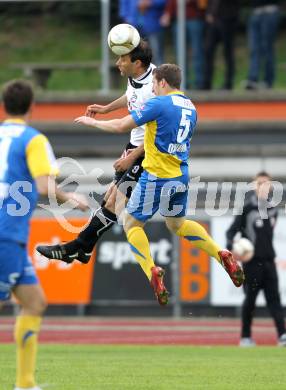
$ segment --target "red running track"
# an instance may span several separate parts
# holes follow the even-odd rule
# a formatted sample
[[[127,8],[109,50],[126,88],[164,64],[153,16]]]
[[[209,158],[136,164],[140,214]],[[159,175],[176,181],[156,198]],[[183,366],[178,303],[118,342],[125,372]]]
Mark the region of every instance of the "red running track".
[[[187,319],[179,320],[165,319],[161,320],[137,319],[121,319],[67,318],[48,318],[44,320],[40,336],[40,341],[44,343],[92,344],[127,344],[138,345],[142,344],[155,345],[200,345],[204,346],[219,345],[237,345],[239,340],[240,324],[239,320],[233,319]],[[274,326],[270,320],[255,320],[253,330],[253,336],[258,345],[276,345],[276,336]],[[9,343],[13,342],[13,318],[4,318],[0,317],[0,343]]]

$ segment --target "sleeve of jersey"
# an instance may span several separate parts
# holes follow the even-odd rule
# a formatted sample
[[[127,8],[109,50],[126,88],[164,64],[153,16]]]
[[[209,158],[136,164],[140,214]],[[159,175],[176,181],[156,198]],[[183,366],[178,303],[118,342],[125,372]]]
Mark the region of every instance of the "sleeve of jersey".
[[[133,119],[138,126],[140,126],[146,123],[153,121],[158,118],[158,114],[160,110],[160,106],[159,99],[153,98],[151,98],[142,108],[135,110],[131,111],[131,115]]]
[[[26,155],[28,167],[31,174],[33,178],[41,176],[50,175],[58,175],[59,171],[53,151],[51,146],[47,138],[43,134],[39,134],[31,139],[29,143],[26,148]]]

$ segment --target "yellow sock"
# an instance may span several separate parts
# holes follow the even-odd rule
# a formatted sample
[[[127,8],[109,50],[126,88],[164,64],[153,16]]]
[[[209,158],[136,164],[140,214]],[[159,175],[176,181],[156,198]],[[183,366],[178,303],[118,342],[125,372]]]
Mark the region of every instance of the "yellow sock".
[[[176,233],[178,236],[182,236],[192,242],[194,246],[205,251],[211,256],[217,259],[221,263],[220,257],[219,257],[218,253],[221,249],[219,245],[210,237],[205,229],[198,223],[194,221],[186,220],[179,229]]]
[[[16,377],[16,387],[26,388],[35,387],[35,381],[34,377],[36,360],[37,348],[37,340],[41,322],[41,317],[37,316],[18,316],[16,320],[14,331],[14,335],[16,343],[17,348],[16,357],[17,364]]]
[[[127,233],[127,239],[130,245],[131,250],[135,258],[142,268],[148,279],[151,280],[151,268],[155,266],[154,262],[151,256],[149,242],[147,237],[142,227],[132,227]]]

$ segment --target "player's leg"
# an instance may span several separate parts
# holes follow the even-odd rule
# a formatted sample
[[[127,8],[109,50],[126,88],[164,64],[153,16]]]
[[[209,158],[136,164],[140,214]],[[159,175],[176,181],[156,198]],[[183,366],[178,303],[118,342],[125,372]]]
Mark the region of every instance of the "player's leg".
[[[255,344],[252,339],[251,328],[255,307],[257,296],[261,288],[263,275],[263,267],[260,265],[258,265],[256,260],[252,258],[252,261],[244,265],[245,278],[245,282],[243,287],[245,295],[244,300],[242,306],[241,314],[242,318],[241,331],[241,338],[240,345],[243,347],[254,346]]]
[[[166,183],[164,190],[164,194],[161,197],[160,213],[166,217],[166,223],[168,228],[177,235],[183,237],[191,242],[196,247],[203,250],[216,259],[225,269],[231,278],[234,284],[238,287],[243,283],[244,278],[243,271],[237,261],[235,261],[230,251],[224,250],[215,242],[202,225],[194,221],[188,220],[185,217],[187,204],[188,192],[187,178],[177,178]]]
[[[37,340],[37,336],[40,326],[42,314],[46,306],[44,295],[40,287],[33,267],[27,256],[26,248],[14,242],[0,242],[0,281],[2,288],[0,292],[0,301],[6,301],[10,296],[12,290],[22,307],[22,308],[15,325],[15,339],[17,347],[17,370],[16,389],[29,388],[36,388],[34,377]]]
[[[152,257],[150,251],[149,242],[143,228],[144,228],[145,223],[133,218],[130,214],[126,214],[124,218],[124,229],[132,252],[134,256],[149,280],[150,282],[152,274],[151,270],[155,265]]]
[[[67,244],[67,247],[73,251],[78,248],[80,248],[89,253],[92,251],[98,240],[106,231],[110,229],[117,220],[116,216],[113,212],[108,210],[107,204],[110,204],[111,199],[113,199],[116,195],[117,189],[116,184],[117,183],[113,182],[105,196],[103,201],[101,205],[95,212],[88,225],[84,230],[80,232],[77,238],[74,242],[76,243],[76,248],[73,248],[71,245]]]
[[[142,165],[143,157],[139,157],[127,171],[123,172],[117,172],[115,177],[113,186],[110,189],[107,195],[104,199],[103,205],[96,211],[90,223],[85,230],[80,233],[77,240],[85,251],[92,251],[98,240],[104,233],[110,229],[117,220],[131,195],[132,191],[136,184],[142,172]]]
[[[184,218],[166,218],[166,223],[168,228],[177,235],[183,237],[188,240],[191,241],[194,247],[201,249],[208,253],[212,257],[213,257],[222,265],[229,275],[236,287],[240,287],[244,280],[244,276],[243,271],[241,267],[238,262],[234,259],[232,253],[226,249],[222,249],[211,237],[204,228],[204,227],[195,221],[187,220]]]
[[[142,172],[142,166],[143,156],[135,161],[133,165],[125,172],[117,172],[114,181],[108,191],[100,208],[96,210],[87,227],[80,233],[76,239],[64,244],[49,246],[38,246],[37,250],[47,258],[61,260],[65,262],[70,263],[76,259],[86,264],[90,259],[91,253],[99,238],[117,222],[117,218],[116,214],[120,208],[124,206],[131,195],[131,193]]]
[[[118,188],[118,184],[114,184],[110,189],[108,196],[106,196],[102,205],[94,214],[88,226],[78,235],[77,239],[66,244],[64,246],[69,254],[75,253],[75,251],[81,250],[85,253],[90,257],[91,253],[99,238],[106,232],[116,223],[118,218],[123,210],[128,200],[128,199]]]
[[[171,217],[166,217],[166,224],[168,229],[177,235],[183,237],[188,240],[191,241],[194,246],[205,251],[212,257],[216,258],[217,261],[221,263],[221,259],[219,253],[222,249],[211,237],[207,232],[205,228],[200,224],[194,221],[188,220],[183,217],[179,218]]]
[[[127,205],[127,212],[124,218],[124,228],[132,253],[150,282],[160,305],[166,305],[168,302],[168,292],[163,282],[164,270],[160,267],[156,267],[150,251],[150,244],[143,228],[146,221],[152,217],[159,207],[160,197],[160,187],[156,188],[152,185],[157,183],[153,181],[149,187],[148,173],[143,172],[135,188]]]
[[[16,389],[34,388],[36,386],[35,379],[35,374],[38,339],[38,332],[39,334],[42,319],[42,315],[46,307],[46,302],[44,294],[39,284],[23,284],[15,287],[13,291],[21,306],[21,310],[18,316],[17,315],[14,331],[14,336],[17,348],[16,351]]]
[[[193,243],[195,247],[205,250],[209,255],[216,258],[220,263],[221,261],[219,254],[221,250],[220,246],[212,239],[202,225],[194,221],[188,220],[185,218],[187,209],[188,199],[188,175],[184,175],[180,177],[166,181],[161,195],[160,214],[166,217],[166,224],[169,230],[170,230],[177,235],[185,238]]]
[[[127,171],[123,172],[116,172],[113,184],[104,198],[104,201],[99,209],[95,213],[89,224],[78,236],[77,241],[81,247],[86,251],[92,251],[98,240],[101,236],[113,226],[113,224],[117,222],[117,218],[121,213],[131,195],[132,191],[136,184],[142,172],[142,162],[144,158],[142,156],[137,159]]]
[[[90,220],[88,226],[79,234],[77,238],[64,244],[48,245],[41,245],[36,248],[39,253],[50,259],[54,259],[63,261],[67,263],[71,263],[76,259],[83,263],[87,263],[90,259],[92,252],[94,246],[101,235],[112,226],[111,215],[110,217],[108,211],[105,212],[105,205],[115,186],[114,181],[110,186],[105,196],[101,206],[94,212],[94,214]]]
[[[274,321],[278,336],[279,340],[283,334],[285,339],[284,342],[284,346],[286,345],[286,333],[284,317],[283,308],[281,303],[278,285],[278,279],[276,267],[275,263],[270,262],[265,264],[264,283],[263,285],[266,302],[271,315]]]

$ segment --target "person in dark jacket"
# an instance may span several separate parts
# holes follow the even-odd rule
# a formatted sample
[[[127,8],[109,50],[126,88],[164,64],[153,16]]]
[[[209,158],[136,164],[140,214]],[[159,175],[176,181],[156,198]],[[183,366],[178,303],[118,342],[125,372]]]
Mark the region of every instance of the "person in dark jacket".
[[[242,307],[242,325],[240,346],[254,346],[255,344],[251,336],[251,326],[254,313],[256,299],[260,290],[263,290],[266,300],[268,308],[275,324],[278,336],[278,345],[286,346],[286,334],[283,311],[280,301],[277,272],[274,260],[275,258],[275,251],[273,245],[273,233],[277,219],[277,209],[271,206],[268,200],[271,192],[271,177],[264,171],[257,174],[255,178],[256,189],[250,195],[244,205],[242,214],[237,216],[226,233],[227,241],[227,248],[232,249],[234,238],[238,232],[244,237],[250,240],[254,246],[254,254],[252,259],[248,262],[243,264],[245,279],[244,287],[245,297]],[[267,210],[264,220],[261,216],[261,210]]]

